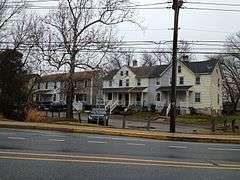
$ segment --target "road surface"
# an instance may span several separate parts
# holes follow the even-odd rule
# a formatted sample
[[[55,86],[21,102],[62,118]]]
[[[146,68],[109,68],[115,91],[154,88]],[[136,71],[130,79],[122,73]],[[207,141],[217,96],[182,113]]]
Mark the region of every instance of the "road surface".
[[[146,180],[160,179],[167,180],[209,180],[240,180],[240,145],[228,144],[210,144],[185,142],[163,141],[134,138],[119,137],[84,134],[75,134],[44,131],[5,129],[0,129],[0,180],[16,180],[20,179],[33,180],[43,179],[58,180],[96,180],[123,180],[127,179]]]

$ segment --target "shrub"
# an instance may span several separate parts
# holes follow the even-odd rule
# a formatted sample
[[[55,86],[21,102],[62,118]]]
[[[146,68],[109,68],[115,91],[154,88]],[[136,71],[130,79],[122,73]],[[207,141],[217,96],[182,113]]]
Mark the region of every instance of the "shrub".
[[[44,122],[46,121],[46,117],[45,119],[44,114],[36,109],[29,109],[26,116],[26,122]]]

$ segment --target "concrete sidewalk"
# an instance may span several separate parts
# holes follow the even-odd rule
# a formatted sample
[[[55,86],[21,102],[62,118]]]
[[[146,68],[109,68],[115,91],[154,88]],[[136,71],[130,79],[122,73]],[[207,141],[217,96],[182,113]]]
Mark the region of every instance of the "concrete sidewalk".
[[[84,133],[99,134],[106,135],[123,136],[132,137],[145,138],[161,140],[166,140],[185,141],[198,142],[221,143],[229,143],[240,144],[240,135],[218,135],[192,134],[178,133],[156,132],[136,130],[120,129],[94,126],[80,125],[65,125],[61,124],[41,123],[18,122],[14,121],[0,121],[0,128],[8,128],[31,129],[45,130],[54,131],[59,131],[73,133]]]

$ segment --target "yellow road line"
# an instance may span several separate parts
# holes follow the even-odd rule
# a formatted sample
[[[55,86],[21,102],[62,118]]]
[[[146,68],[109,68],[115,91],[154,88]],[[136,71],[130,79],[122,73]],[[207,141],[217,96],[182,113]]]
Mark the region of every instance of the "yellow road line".
[[[71,155],[57,154],[37,153],[26,153],[22,152],[6,151],[0,151],[0,156],[1,158],[5,157],[20,158],[32,158],[36,160],[39,159],[44,160],[42,159],[50,160],[55,159],[60,161],[62,160],[66,160],[70,162],[78,161],[83,162],[108,162],[113,164],[118,163],[125,163],[129,164],[133,163],[137,165],[144,164],[149,164],[154,165],[154,164],[163,166],[180,167],[180,166],[198,168],[208,168],[206,167],[212,168],[219,169],[217,168],[224,169],[229,168],[235,170],[235,169],[240,170],[240,163],[239,165],[229,164],[218,164],[218,166],[212,166],[214,165],[209,163],[193,162],[181,162],[177,161],[159,160],[138,159],[130,158],[107,157],[80,155]],[[19,156],[34,156],[32,157],[17,157]],[[75,158],[73,159],[65,159],[67,158]],[[65,158],[63,159],[58,159],[60,158]],[[39,156],[43,156],[44,157],[39,157]]]
[[[200,165],[207,166],[211,166],[213,165],[209,163],[205,163],[189,162],[183,162],[175,161],[159,160],[155,160],[141,159],[127,158],[109,157],[92,156],[76,155],[70,155],[56,154],[38,153],[30,153],[18,152],[4,151],[0,151],[0,154],[13,155],[21,155],[38,156],[55,157],[75,158],[93,159],[109,160],[126,161],[144,162],[154,163],[158,163],[175,164],[192,165]],[[239,167],[240,169],[240,164]]]
[[[205,169],[224,170],[235,170],[239,171],[240,170],[240,166],[239,168],[235,167],[226,167],[208,166],[196,166],[186,165],[168,164],[164,164],[148,163],[130,162],[113,161],[109,161],[91,160],[83,160],[65,159],[47,158],[43,158],[25,157],[16,157],[4,156],[0,156],[0,159],[7,159],[20,160],[24,160],[43,161],[48,161],[57,162],[76,163],[90,163],[105,164],[109,164],[126,165],[130,165],[147,166],[166,167],[184,168],[188,168]]]

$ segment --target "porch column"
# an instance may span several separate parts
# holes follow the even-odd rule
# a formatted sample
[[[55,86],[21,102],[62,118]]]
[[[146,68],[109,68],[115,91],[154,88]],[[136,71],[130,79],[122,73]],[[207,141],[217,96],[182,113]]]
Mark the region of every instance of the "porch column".
[[[144,103],[144,99],[142,98],[144,98],[143,93],[142,91],[141,98],[141,104],[143,108]]]
[[[103,99],[105,106],[107,104],[106,101],[106,94],[107,93],[103,92]]]
[[[129,93],[129,103],[127,104],[131,105],[131,95],[129,91],[128,95]]]
[[[117,94],[117,98],[116,100],[118,103],[119,99],[119,94],[120,93],[116,92]]]
[[[186,103],[189,108],[189,91],[187,89],[186,94]]]

